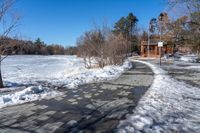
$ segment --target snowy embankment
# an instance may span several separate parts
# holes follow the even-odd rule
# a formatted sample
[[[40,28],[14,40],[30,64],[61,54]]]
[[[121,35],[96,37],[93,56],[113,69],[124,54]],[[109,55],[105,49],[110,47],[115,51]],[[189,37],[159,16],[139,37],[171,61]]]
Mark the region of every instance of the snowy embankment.
[[[58,91],[49,90],[49,88],[40,86],[32,86],[30,87],[29,87],[21,91],[16,92],[11,94],[1,95],[0,96],[0,108],[1,108],[12,105],[21,104],[28,102],[39,100],[46,98],[49,98],[58,96],[62,94],[63,93],[56,92]]]
[[[119,76],[126,70],[132,67],[130,62],[126,61],[123,66],[107,66],[102,69],[98,68],[92,69],[85,69],[83,59],[79,58],[75,56],[9,56],[3,63],[2,67],[3,77],[5,84],[8,87],[1,90],[8,91],[18,89],[21,91],[14,92],[4,95],[0,95],[0,108],[10,105],[14,105],[23,103],[31,101],[39,100],[45,98],[54,97],[62,94],[56,90],[50,88],[55,87],[60,87],[75,88],[80,85],[93,82],[97,82],[105,80],[109,80],[115,78]],[[49,89],[49,85],[51,86]]]
[[[143,63],[147,65],[152,69],[155,74],[155,78],[152,85],[140,101],[138,105],[134,111],[134,115],[128,115],[126,120],[120,122],[120,124],[118,127],[118,133],[125,133],[144,132],[148,133],[155,132],[164,132],[168,133],[172,132],[187,132],[200,133],[200,88],[196,88],[174,79],[167,75],[167,73],[158,66],[152,64],[147,62],[141,61],[136,61]]]

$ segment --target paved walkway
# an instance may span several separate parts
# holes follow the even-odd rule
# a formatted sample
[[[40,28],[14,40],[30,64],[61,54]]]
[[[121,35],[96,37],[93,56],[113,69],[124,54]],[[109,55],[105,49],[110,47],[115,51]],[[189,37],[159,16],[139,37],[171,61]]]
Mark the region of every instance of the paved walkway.
[[[40,133],[48,133],[77,132],[82,131],[87,133],[102,132],[114,132],[120,120],[124,119],[127,114],[132,112],[133,108],[136,106],[138,101],[152,83],[153,79],[153,74],[150,68],[149,68],[143,64],[138,63],[134,63],[134,68],[126,72],[116,80],[107,82],[90,84],[80,86],[76,89],[71,89],[63,88],[65,95],[56,98],[43,100],[29,103],[21,105],[4,108],[0,110],[0,133]]]
[[[199,70],[191,69],[189,69],[185,68],[191,66],[188,64],[189,65],[185,64],[178,64],[176,65],[168,65],[162,66],[163,69],[168,72],[168,74],[177,80],[181,82],[185,82],[187,84],[191,85],[191,86],[199,88],[200,86],[200,72]],[[199,64],[200,66],[200,63],[198,63]]]

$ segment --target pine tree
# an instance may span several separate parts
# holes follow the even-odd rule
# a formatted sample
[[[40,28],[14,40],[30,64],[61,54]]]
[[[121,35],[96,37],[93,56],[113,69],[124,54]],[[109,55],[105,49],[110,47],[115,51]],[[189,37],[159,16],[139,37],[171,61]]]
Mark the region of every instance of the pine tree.
[[[130,49],[129,47],[130,51],[129,52],[137,51],[138,50],[137,47],[138,41],[136,33],[137,33],[137,24],[138,20],[136,16],[134,15],[132,14],[134,13],[129,13],[127,17],[123,17],[118,21],[115,23],[113,33],[117,35],[122,34],[123,36],[127,41],[127,43],[130,43]]]

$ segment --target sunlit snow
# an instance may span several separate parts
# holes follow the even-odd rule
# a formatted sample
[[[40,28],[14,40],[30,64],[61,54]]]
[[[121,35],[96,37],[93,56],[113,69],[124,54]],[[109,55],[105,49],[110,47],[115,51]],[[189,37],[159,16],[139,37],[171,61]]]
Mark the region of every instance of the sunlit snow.
[[[134,111],[134,115],[128,115],[126,120],[120,122],[118,133],[125,133],[144,132],[148,133],[155,132],[164,132],[168,133],[172,132],[188,132],[199,133],[200,131],[200,88],[196,88],[182,82],[180,82],[172,78],[163,70],[160,67],[147,62],[141,61],[137,61],[147,65],[151,67],[155,74],[155,78],[153,84],[140,101],[138,105]]]
[[[59,87],[75,88],[82,84],[101,81],[116,78],[121,74],[127,69],[131,68],[131,62],[127,61],[121,66],[107,66],[101,69],[101,68],[90,69],[86,69],[84,65],[83,59],[79,58],[75,56],[9,56],[2,64],[2,72],[4,83],[6,88],[0,90],[3,91],[18,90],[14,92],[9,92],[5,94],[0,94],[0,108],[10,105],[14,105],[32,101],[39,100],[45,98],[60,96],[62,94],[54,88]]]
[[[9,94],[1,95],[0,98],[0,108],[11,105],[20,104],[33,101],[38,100],[40,100],[48,97],[49,98],[61,95],[63,94],[56,91],[50,90],[48,89],[50,88],[38,86],[32,86],[30,87],[29,87],[25,89],[24,90]]]
[[[120,67],[121,66],[107,66],[102,69],[98,68],[90,69],[85,68],[83,60],[84,59],[78,58],[75,56],[9,56],[11,57],[7,58],[3,64],[3,78],[7,86],[28,85],[32,84],[34,85],[44,83],[46,82],[56,86],[63,86],[67,87],[72,88],[76,87],[81,84],[99,81],[106,80],[107,80],[118,77],[123,71],[131,67],[131,65],[128,61],[124,63],[124,65]]]

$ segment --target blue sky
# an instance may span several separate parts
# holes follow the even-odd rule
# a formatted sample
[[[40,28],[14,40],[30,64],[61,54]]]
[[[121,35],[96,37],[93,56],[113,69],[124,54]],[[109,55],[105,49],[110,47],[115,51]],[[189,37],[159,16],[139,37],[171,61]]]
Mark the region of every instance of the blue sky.
[[[163,11],[165,7],[161,0],[19,0],[16,5],[16,8],[21,15],[23,16],[20,22],[20,25],[17,30],[20,35],[25,39],[35,40],[39,36],[45,43],[52,44],[60,44],[66,46],[74,46],[77,38],[90,29],[94,26],[94,23],[101,24],[105,21],[109,26],[113,26],[113,24],[123,16],[127,16],[130,11],[139,18],[139,27],[146,28],[148,24],[150,19],[159,15],[159,13]]]

